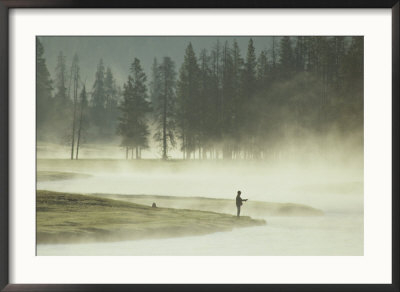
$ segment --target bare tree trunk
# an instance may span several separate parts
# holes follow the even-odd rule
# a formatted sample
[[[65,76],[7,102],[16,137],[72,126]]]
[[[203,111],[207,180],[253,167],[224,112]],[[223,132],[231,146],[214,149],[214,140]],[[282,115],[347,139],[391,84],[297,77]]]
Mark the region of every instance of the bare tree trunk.
[[[72,81],[73,73],[74,63],[72,63],[71,68],[71,72],[69,81],[68,94],[68,98],[70,98],[71,85]],[[74,146],[72,142],[71,157],[71,161],[73,158],[73,148]]]
[[[183,159],[186,160],[187,158],[187,144],[186,140],[187,140],[185,129],[185,123],[183,120],[182,129],[182,145],[183,155]],[[185,112],[184,114],[184,119],[185,117]]]
[[[79,150],[80,133],[80,128],[78,131],[77,143],[76,150],[76,155],[75,159],[78,160]]]
[[[75,138],[76,117],[76,110],[77,98],[78,82],[77,77],[78,79],[77,71],[75,68],[74,81],[74,106],[73,115],[72,134],[71,153],[71,160],[75,159],[74,158],[74,154]]]
[[[166,93],[167,89],[166,87],[167,85],[165,83],[165,88],[163,104],[163,143],[163,160],[167,160],[167,137],[166,132],[167,114],[167,98]]]
[[[80,143],[81,134],[83,118],[83,113],[84,109],[83,100],[81,101],[80,114],[79,124],[77,140],[76,153],[76,160],[78,160],[78,156]]]
[[[127,146],[126,148],[126,160],[128,160],[129,156],[128,158],[129,154],[129,150]]]

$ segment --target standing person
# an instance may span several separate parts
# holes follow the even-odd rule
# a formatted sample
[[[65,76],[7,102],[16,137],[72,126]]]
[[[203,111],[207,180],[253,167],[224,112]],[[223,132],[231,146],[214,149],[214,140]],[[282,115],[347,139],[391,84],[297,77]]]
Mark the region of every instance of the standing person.
[[[240,216],[240,212],[241,206],[243,203],[241,202],[249,200],[247,199],[243,199],[239,196],[241,196],[241,191],[238,191],[237,193],[236,200],[237,212],[237,216],[238,218]]]

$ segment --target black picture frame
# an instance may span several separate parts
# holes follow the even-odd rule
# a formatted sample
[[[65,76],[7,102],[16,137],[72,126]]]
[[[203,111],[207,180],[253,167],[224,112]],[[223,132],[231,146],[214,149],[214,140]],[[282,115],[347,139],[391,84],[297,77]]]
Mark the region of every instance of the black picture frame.
[[[251,290],[256,291],[400,291],[399,280],[399,160],[398,152],[399,146],[399,9],[399,0],[326,0],[322,1],[312,0],[257,0],[249,1],[241,0],[227,1],[203,0],[187,1],[171,0],[167,1],[155,0],[140,0],[136,1],[120,0],[21,0],[0,0],[0,143],[0,287],[1,291],[159,291],[214,291],[218,290],[235,291]],[[392,10],[392,217],[392,284],[251,284],[220,284],[216,285],[206,284],[170,284],[166,285],[156,284],[140,284],[126,285],[112,284],[106,285],[98,284],[9,284],[9,199],[10,195],[9,190],[9,137],[11,129],[9,129],[9,99],[8,88],[9,84],[8,75],[9,65],[8,61],[9,45],[9,11],[14,8],[173,8],[388,8]]]

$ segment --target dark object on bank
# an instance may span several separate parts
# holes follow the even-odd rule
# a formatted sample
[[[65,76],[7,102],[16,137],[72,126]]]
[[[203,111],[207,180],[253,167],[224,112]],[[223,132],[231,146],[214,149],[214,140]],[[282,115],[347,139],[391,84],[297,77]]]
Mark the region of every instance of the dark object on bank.
[[[241,191],[238,191],[237,193],[236,200],[237,212],[237,216],[238,218],[240,216],[240,212],[241,206],[243,203],[241,202],[249,200],[247,199],[243,199],[239,196],[241,196]]]
[[[155,202],[152,203],[152,208],[156,208],[157,207]]]

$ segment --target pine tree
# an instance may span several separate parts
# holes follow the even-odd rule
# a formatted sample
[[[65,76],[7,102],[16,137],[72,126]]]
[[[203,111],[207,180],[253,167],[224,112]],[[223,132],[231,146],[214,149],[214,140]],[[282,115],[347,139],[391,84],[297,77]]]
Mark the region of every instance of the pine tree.
[[[56,78],[55,87],[56,91],[55,94],[55,98],[64,102],[68,99],[67,93],[67,89],[66,84],[67,84],[66,71],[66,65],[65,56],[64,56],[62,51],[60,51],[60,52],[57,59],[56,74]]]
[[[211,57],[204,48],[200,53],[199,58],[199,98],[201,101],[199,109],[198,107],[199,115],[199,120],[198,120],[200,132],[199,133],[199,158],[203,159],[207,159],[207,152],[211,154],[216,135],[216,119],[217,115],[214,98],[213,81],[213,76],[211,66]]]
[[[160,78],[159,73],[160,73],[158,61],[155,57],[154,59],[151,73],[150,92],[150,99],[151,103],[154,108],[157,107],[157,103],[160,99],[159,98],[161,89]]]
[[[80,81],[80,76],[79,59],[77,54],[74,55],[74,56],[71,70],[73,83],[73,109],[72,124],[71,131],[72,129],[71,138],[71,160],[75,159],[74,158],[75,137],[76,133],[77,119],[78,96],[79,85]]]
[[[199,132],[199,128],[197,124],[199,117],[199,113],[197,110],[199,106],[199,69],[194,51],[191,42],[186,49],[185,54],[184,61],[181,67],[177,87],[178,116],[180,136],[182,146],[183,158],[190,159],[191,155],[195,150]]]
[[[148,139],[149,131],[147,121],[147,115],[151,110],[149,101],[148,100],[146,82],[146,76],[140,64],[139,59],[135,58],[130,68],[131,73],[126,84],[124,84],[123,96],[123,100],[120,106],[120,115],[118,127],[118,133],[123,137],[121,145],[126,148],[126,158],[128,158],[129,149],[136,149],[136,159],[141,159],[141,149],[148,148]]]
[[[37,121],[37,125],[38,139],[42,139],[45,137],[48,125],[47,126],[47,122],[52,104],[52,82],[50,74],[46,65],[46,61],[44,57],[44,49],[42,43],[38,37],[36,40],[36,89],[37,109],[37,113],[36,117]]]
[[[253,40],[250,38],[248,46],[245,65],[244,72],[244,79],[243,83],[244,91],[245,95],[247,96],[249,100],[253,97],[256,87],[256,71],[257,65],[255,49],[254,47]]]
[[[223,159],[231,159],[233,150],[233,126],[234,108],[235,102],[234,98],[235,94],[235,84],[234,86],[235,79],[234,62],[232,57],[232,53],[227,42],[223,46],[222,71],[222,83],[221,106],[221,128],[220,128],[223,147],[222,146]]]
[[[279,67],[280,75],[282,78],[286,78],[290,77],[295,67],[295,65],[292,46],[291,40],[289,36],[283,36],[280,42],[280,49],[279,47],[280,52]]]
[[[61,50],[57,58],[57,64],[55,70],[56,73],[55,78],[55,92],[51,116],[49,116],[52,122],[52,134],[51,136],[55,138],[57,142],[61,140],[62,141],[67,131],[66,124],[65,122],[71,117],[71,101],[68,95],[67,83],[66,61],[62,51]],[[68,127],[69,130],[69,124]]]
[[[212,131],[208,134],[212,134],[211,139],[213,143],[210,154],[211,158],[219,159],[219,154],[222,138],[222,118],[221,114],[222,94],[222,68],[221,64],[222,54],[222,49],[219,40],[218,38],[211,52],[211,76],[210,83],[211,87],[210,98],[210,104],[209,109],[212,114],[210,118],[212,123]]]
[[[95,80],[92,91],[92,100],[91,98],[92,106],[92,112],[91,117],[92,123],[95,128],[95,139],[104,139],[104,134],[106,126],[106,118],[105,120],[106,112],[106,100],[105,77],[105,69],[102,58],[99,62],[95,76]]]
[[[104,126],[104,139],[111,140],[113,136],[117,122],[118,117],[117,98],[117,94],[116,83],[111,70],[108,66],[105,74],[104,85],[105,103],[105,107]]]
[[[157,87],[152,90],[154,101],[154,111],[156,126],[156,132],[154,136],[155,140],[159,142],[162,154],[162,160],[168,160],[168,149],[175,146],[175,126],[176,106],[175,83],[176,75],[174,62],[168,57],[164,57],[163,62],[158,67],[157,72],[156,73],[153,67],[153,75],[155,75],[152,85]]]
[[[79,149],[82,143],[83,134],[86,129],[87,123],[87,117],[86,119],[88,102],[87,97],[85,86],[83,86],[83,88],[80,94],[79,101],[79,115],[78,124],[77,135],[76,156],[76,160],[78,160],[79,156]]]
[[[255,132],[257,123],[256,116],[257,106],[254,101],[254,97],[255,95],[257,82],[256,75],[256,66],[257,68],[256,55],[253,40],[250,38],[247,51],[246,60],[244,66],[242,88],[241,94],[243,99],[242,103],[243,105],[243,120],[239,122],[243,124],[241,133],[243,144],[247,149],[246,150],[245,156],[249,157],[253,156],[254,152],[255,140]]]
[[[258,90],[262,90],[267,84],[270,68],[269,70],[269,65],[267,55],[267,53],[264,49],[260,54],[258,59],[257,66],[257,81],[258,85],[257,88]]]
[[[233,109],[232,126],[234,130],[233,135],[234,144],[233,147],[234,156],[239,157],[240,155],[241,134],[240,133],[243,127],[242,121],[244,120],[243,108],[244,104],[244,95],[242,83],[243,83],[244,65],[244,61],[241,55],[239,47],[236,40],[234,40],[232,48],[233,68],[234,79],[233,84],[234,88],[233,103]]]

